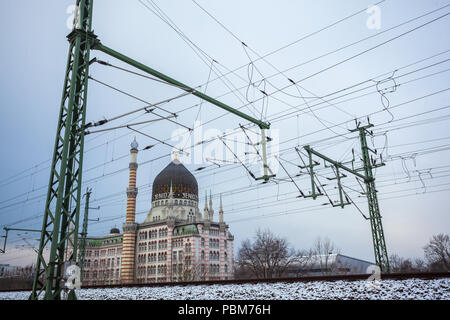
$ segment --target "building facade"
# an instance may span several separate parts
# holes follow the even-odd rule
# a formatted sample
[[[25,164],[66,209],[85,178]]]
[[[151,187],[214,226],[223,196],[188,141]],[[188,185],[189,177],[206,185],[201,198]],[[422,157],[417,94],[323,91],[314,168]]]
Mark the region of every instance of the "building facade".
[[[232,279],[234,267],[234,237],[229,231],[229,226],[224,222],[222,200],[220,196],[218,220],[214,213],[211,193],[208,201],[206,193],[203,213],[199,208],[198,184],[195,178],[176,157],[158,174],[153,183],[151,208],[142,224],[135,222],[136,198],[138,194],[136,184],[138,144],[135,139],[131,145],[130,177],[127,192],[127,210],[122,234],[118,228],[112,228],[109,234],[103,237],[87,237],[82,280],[83,285],[102,285],[106,284],[169,282],[210,280]]]

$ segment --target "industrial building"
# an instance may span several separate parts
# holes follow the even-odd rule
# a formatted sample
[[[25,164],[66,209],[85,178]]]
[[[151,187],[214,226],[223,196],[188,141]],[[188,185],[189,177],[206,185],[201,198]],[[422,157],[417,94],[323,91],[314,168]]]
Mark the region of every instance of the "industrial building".
[[[136,182],[138,145],[135,138],[131,144],[129,184],[127,190],[127,208],[122,234],[118,228],[113,228],[108,235],[100,237],[86,237],[85,259],[82,278],[83,285],[93,285],[184,281],[232,279],[234,266],[234,237],[229,231],[229,227],[224,221],[224,212],[221,197],[217,217],[214,212],[211,194],[208,201],[206,194],[203,215],[199,208],[198,185],[195,178],[176,157],[158,174],[153,182],[151,208],[143,222],[137,224],[135,220],[136,199],[138,192]]]

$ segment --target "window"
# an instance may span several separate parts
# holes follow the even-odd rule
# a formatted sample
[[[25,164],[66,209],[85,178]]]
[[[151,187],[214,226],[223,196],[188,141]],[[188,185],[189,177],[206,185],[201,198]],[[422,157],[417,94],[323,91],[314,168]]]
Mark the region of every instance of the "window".
[[[220,247],[220,243],[218,239],[211,239],[210,238],[209,243],[210,248],[218,248]]]
[[[215,251],[213,251],[209,253],[209,259],[212,260],[219,260],[219,256],[220,258],[219,252]]]
[[[219,236],[219,231],[216,229],[210,229],[209,231],[209,235],[218,236]]]
[[[167,267],[163,265],[159,266],[158,267],[158,274],[165,275],[167,270]]]
[[[211,264],[209,269],[210,273],[215,274],[215,273],[219,273],[220,271],[220,266],[215,264]]]

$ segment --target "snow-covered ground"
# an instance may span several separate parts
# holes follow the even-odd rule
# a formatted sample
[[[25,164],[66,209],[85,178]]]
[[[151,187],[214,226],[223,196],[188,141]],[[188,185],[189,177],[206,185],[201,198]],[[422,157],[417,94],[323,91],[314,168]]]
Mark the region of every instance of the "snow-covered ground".
[[[142,287],[113,288],[105,289],[85,289],[77,290],[77,299],[88,300],[180,300],[200,300],[205,299],[212,300],[243,299],[256,300],[285,299],[289,300],[316,299],[434,299],[440,299],[450,300],[450,278],[430,280],[413,279],[403,280],[381,280],[377,288],[367,286],[367,281],[324,281],[312,282],[243,284],[182,286]],[[19,300],[28,298],[30,292],[0,292],[0,300]]]

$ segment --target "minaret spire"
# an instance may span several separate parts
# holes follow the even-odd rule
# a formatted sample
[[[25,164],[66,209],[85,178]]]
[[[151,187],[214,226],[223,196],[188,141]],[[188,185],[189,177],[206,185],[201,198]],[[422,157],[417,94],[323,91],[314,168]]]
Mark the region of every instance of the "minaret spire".
[[[172,179],[170,185],[170,189],[168,197],[170,199],[174,198],[173,197],[173,192]]]
[[[212,221],[213,221],[213,217],[214,211],[212,205],[212,198],[211,189],[210,191],[209,207],[210,219]]]
[[[224,222],[223,217],[223,209],[222,200],[222,196],[220,193],[220,199],[219,214],[219,223],[223,223]]]
[[[129,181],[129,185],[126,191],[127,197],[126,221],[123,225],[123,237],[121,267],[121,283],[134,283],[134,271],[135,251],[136,235],[137,225],[135,222],[136,198],[138,191],[136,184],[136,174],[138,166],[137,162],[138,144],[135,137],[130,146]]]
[[[173,212],[174,208],[174,197],[173,192],[172,179],[171,181],[169,195],[168,194],[169,202],[169,217],[170,217],[174,216]]]
[[[205,191],[205,199],[204,214],[204,220],[209,220],[209,212],[207,202],[207,191]]]

